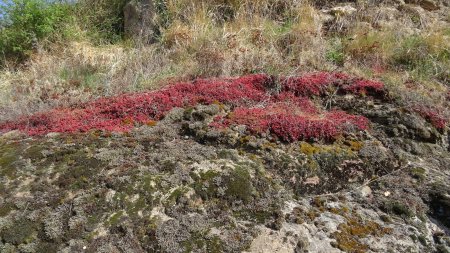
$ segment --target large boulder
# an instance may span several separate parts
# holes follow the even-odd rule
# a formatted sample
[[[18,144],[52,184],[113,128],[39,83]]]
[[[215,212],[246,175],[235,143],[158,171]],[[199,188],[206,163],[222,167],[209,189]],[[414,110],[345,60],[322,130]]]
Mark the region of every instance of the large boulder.
[[[407,3],[420,5],[423,9],[430,11],[436,10],[440,9],[440,6],[438,1],[432,0],[406,0],[405,2]]]
[[[155,30],[156,26],[154,20],[156,12],[156,8],[152,0],[130,0],[125,6],[123,10],[124,14],[124,25],[125,35],[130,38],[142,41],[146,43],[151,43],[154,39]]]

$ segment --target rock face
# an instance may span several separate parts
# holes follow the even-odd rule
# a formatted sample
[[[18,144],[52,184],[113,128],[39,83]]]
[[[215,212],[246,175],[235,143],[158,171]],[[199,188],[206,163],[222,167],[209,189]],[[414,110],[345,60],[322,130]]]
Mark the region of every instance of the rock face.
[[[302,252],[448,252],[450,248],[450,190],[450,154],[448,150],[448,128],[438,129],[414,111],[407,111],[376,91],[351,94],[335,93],[334,108],[367,117],[372,124],[366,131],[347,131],[330,141],[298,140],[287,142],[266,133],[256,134],[250,127],[250,120],[224,128],[212,127],[211,123],[221,115],[230,120],[239,118],[232,106],[216,101],[210,104],[198,104],[183,108],[174,106],[161,120],[148,122],[125,133],[94,131],[75,134],[52,134],[30,137],[16,131],[0,136],[0,252],[246,252],[250,253],[271,252],[297,253]],[[315,101],[323,105],[328,97],[316,95]],[[120,113],[119,108],[112,106],[102,112]],[[265,87],[277,87],[264,83],[259,83]],[[187,98],[185,88],[180,97]]]
[[[439,2],[432,0],[406,0],[405,3],[414,4],[420,5],[423,9],[430,11],[436,10],[440,9]]]
[[[123,11],[124,13],[124,28],[126,36],[135,39],[139,39],[147,43],[152,42],[154,35],[155,24],[153,20],[155,15],[155,6],[152,0],[132,0],[126,4]]]

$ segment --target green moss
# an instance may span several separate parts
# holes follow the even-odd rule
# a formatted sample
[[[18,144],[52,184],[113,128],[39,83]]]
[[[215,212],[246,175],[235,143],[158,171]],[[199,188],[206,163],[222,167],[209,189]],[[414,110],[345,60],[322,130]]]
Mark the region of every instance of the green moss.
[[[424,246],[427,246],[428,245],[426,237],[422,235],[419,235],[417,238],[420,243]]]
[[[39,243],[36,249],[36,252],[55,253],[59,251],[57,250],[60,244],[48,242],[42,242],[40,243]]]
[[[28,243],[32,242],[37,234],[36,227],[37,229],[37,225],[31,221],[30,221],[26,219],[21,219],[17,221],[13,223],[13,225],[0,233],[0,235],[4,242],[13,244],[14,245],[18,245],[24,243]]]
[[[141,188],[144,192],[148,192],[151,193],[157,190],[158,189],[162,189],[161,183],[162,179],[162,175],[147,174],[147,175],[142,176],[141,184]]]
[[[189,120],[194,110],[194,107],[188,107],[184,110],[183,115],[184,119]]]
[[[232,214],[237,218],[248,220],[251,220],[256,222],[259,224],[263,224],[272,217],[274,213],[270,210],[259,210],[245,209],[247,210],[243,210],[236,212]]]
[[[107,222],[108,225],[113,226],[117,225],[120,221],[121,217],[124,215],[124,211],[122,210],[120,211],[115,213],[111,216],[110,217]]]
[[[251,140],[251,136],[246,135],[248,136],[244,136],[240,138],[239,137],[239,141],[241,144],[245,144],[250,142]]]
[[[179,187],[173,191],[172,192],[164,204],[167,206],[172,206],[176,204],[183,195],[187,192],[189,188],[185,187]]]
[[[102,222],[102,215],[100,213],[96,213],[96,214],[91,215],[87,217],[86,230],[90,231],[95,229],[100,222]],[[90,239],[89,238],[91,235],[92,234],[88,234],[86,237],[86,239]]]
[[[72,153],[65,154],[62,158],[63,159],[56,164],[60,169],[62,175],[57,179],[57,183],[59,187],[63,188],[78,189],[85,189],[91,184],[96,183],[91,179],[94,179],[98,171],[102,169],[105,165],[105,163],[97,159],[88,156],[85,150],[77,150],[76,152]]]
[[[127,203],[127,213],[131,216],[136,216],[139,211],[144,209],[145,208],[151,208],[147,205],[146,200],[144,197],[140,196],[134,203],[130,202]]]
[[[218,187],[214,182],[214,178],[219,177],[219,172],[211,170],[210,170],[203,173],[200,173],[200,175],[196,175],[195,173],[191,173],[191,177],[194,179],[194,183],[191,186],[195,191],[197,195],[198,195],[204,200],[206,200],[218,197],[217,193]]]
[[[253,188],[250,175],[247,169],[243,167],[237,167],[232,171],[227,179],[227,185],[226,183],[227,188],[226,193],[228,199],[233,200],[241,200],[247,202],[252,198],[252,194]]]
[[[0,148],[0,176],[5,177],[9,177],[7,178],[13,179],[16,177],[17,169],[16,165],[19,160],[19,154],[17,151],[16,146],[12,144],[8,144],[3,147]]]
[[[338,143],[330,145],[324,145],[312,144],[305,142],[301,142],[300,145],[300,152],[309,156],[318,155],[322,154],[323,153],[337,155],[342,156],[346,156],[344,155],[350,156],[354,155],[353,151],[358,151],[362,148],[363,144],[361,142],[355,141],[347,141],[347,145],[338,144]]]
[[[381,215],[380,218],[383,222],[388,223],[392,222],[392,220],[389,215]]]
[[[413,216],[414,214],[414,212],[406,205],[398,201],[386,201],[388,202],[384,202],[382,206],[382,210],[388,213],[392,213],[397,215],[400,216],[408,218]]]
[[[426,179],[426,170],[424,168],[416,167],[411,169],[410,170],[410,175],[414,178],[420,181],[422,181]]]
[[[217,157],[221,159],[226,159],[234,161],[237,161],[238,157],[237,156],[237,152],[236,154],[235,150],[223,149],[219,151],[218,150]]]
[[[8,215],[11,211],[15,209],[14,205],[11,203],[6,203],[0,206],[0,217],[4,217]]]
[[[202,252],[219,253],[224,251],[223,243],[218,236],[214,236],[210,238],[204,234],[207,234],[205,233],[197,232],[192,234],[191,238],[187,240],[182,242],[181,245],[183,246],[184,250],[185,253],[197,252],[201,251]]]
[[[300,151],[305,154],[310,156],[319,152],[320,152],[320,148],[314,146],[308,143],[304,142],[303,141],[300,145]]]
[[[349,146],[351,150],[356,152],[361,150],[363,148],[364,144],[363,142],[359,141],[354,141],[351,140],[347,141],[347,143]]]
[[[44,142],[44,144],[38,144],[32,143],[31,146],[24,151],[24,157],[27,158],[28,158],[34,161],[35,160],[44,158],[43,151],[46,150],[46,146],[48,149],[48,143],[47,146]]]

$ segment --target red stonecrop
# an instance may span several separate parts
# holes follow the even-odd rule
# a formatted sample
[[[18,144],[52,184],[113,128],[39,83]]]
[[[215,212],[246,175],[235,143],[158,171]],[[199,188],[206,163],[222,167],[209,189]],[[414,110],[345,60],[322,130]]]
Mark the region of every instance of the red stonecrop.
[[[264,108],[237,108],[226,117],[216,117],[211,125],[220,128],[228,127],[232,125],[246,125],[251,132],[259,134],[269,132],[282,140],[290,142],[299,140],[320,139],[331,139],[343,133],[348,132],[363,130],[368,127],[368,120],[362,116],[351,115],[341,111],[319,112],[317,108],[313,111],[308,107],[304,108],[294,104],[280,104],[276,103]]]
[[[297,77],[282,78],[282,85],[285,91],[291,92],[298,96],[310,96],[314,95],[318,96],[324,93],[328,87],[333,86],[339,86],[352,79],[346,75],[341,73],[337,73],[319,72],[320,73],[315,73]]]
[[[444,129],[448,123],[448,119],[439,112],[443,110],[439,110],[436,108],[432,107],[418,106],[414,106],[413,109],[416,112],[431,123],[435,128],[440,129]]]
[[[368,122],[364,117],[351,115],[341,111],[322,111],[308,98],[312,96],[323,96],[328,87],[336,87],[344,93],[350,93],[361,94],[369,91],[383,93],[383,83],[353,78],[341,73],[327,73],[323,72],[296,77],[281,78],[280,84],[281,88],[280,93],[274,93],[270,89],[277,87],[275,78],[264,74],[247,75],[239,78],[219,79],[199,79],[192,82],[182,82],[171,85],[158,91],[123,95],[99,99],[74,108],[61,108],[21,118],[17,120],[0,124],[0,132],[19,130],[30,135],[42,135],[52,132],[63,132],[67,133],[84,132],[94,129],[110,131],[127,131],[136,125],[152,122],[162,119],[166,113],[175,107],[187,107],[199,104],[210,104],[218,102],[229,105],[233,110],[230,117],[225,119],[219,117],[211,124],[216,127],[237,124],[247,125],[252,132],[259,133],[267,131],[286,141],[314,138],[331,138],[351,130],[362,130],[367,128]]]
[[[343,87],[343,88],[347,93],[351,93],[368,94],[368,93],[375,94],[379,94],[383,91],[384,87],[384,84],[380,82],[376,81],[361,79],[357,79],[348,85]]]

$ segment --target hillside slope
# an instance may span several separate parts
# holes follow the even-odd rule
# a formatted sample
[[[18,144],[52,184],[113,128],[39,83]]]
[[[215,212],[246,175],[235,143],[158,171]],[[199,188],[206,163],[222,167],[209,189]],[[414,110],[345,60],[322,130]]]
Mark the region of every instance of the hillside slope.
[[[47,36],[33,38],[30,48],[11,58],[1,47],[0,72],[0,252],[165,252],[278,252],[289,253],[312,252],[450,252],[450,3],[446,0],[329,1],[315,0],[204,1],[196,0],[81,0],[71,4],[40,5],[40,1],[30,0],[30,15],[18,20],[33,27],[35,15],[52,15],[46,24]],[[22,25],[0,23],[0,45],[16,46],[11,40]]]
[[[445,252],[449,249],[450,166],[448,119],[431,116],[413,108],[400,107],[387,93],[382,83],[335,73],[316,73],[297,77],[284,78],[265,75],[252,75],[234,79],[214,79],[175,84],[159,91],[107,98],[91,102],[83,106],[49,111],[0,125],[2,132],[0,151],[1,190],[0,227],[1,247],[4,251],[38,252],[342,252]]]

